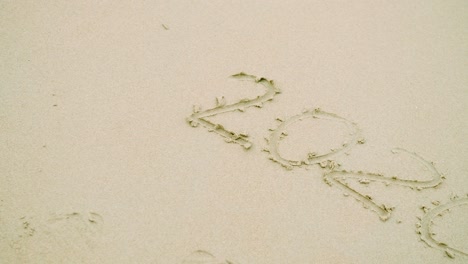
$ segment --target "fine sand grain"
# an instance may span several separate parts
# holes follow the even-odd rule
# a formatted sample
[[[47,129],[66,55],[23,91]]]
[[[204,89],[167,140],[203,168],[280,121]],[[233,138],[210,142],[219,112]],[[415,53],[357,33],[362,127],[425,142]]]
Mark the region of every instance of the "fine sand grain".
[[[468,133],[468,1],[132,1],[0,1],[0,263],[124,263],[213,264],[396,263],[432,264],[468,262],[468,144],[466,140]]]

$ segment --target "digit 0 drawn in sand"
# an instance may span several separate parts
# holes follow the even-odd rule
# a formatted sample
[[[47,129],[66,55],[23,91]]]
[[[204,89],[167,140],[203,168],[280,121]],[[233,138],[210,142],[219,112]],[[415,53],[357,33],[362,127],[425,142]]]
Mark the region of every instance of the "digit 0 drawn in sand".
[[[98,214],[93,212],[83,213],[74,212],[67,214],[56,214],[46,219],[41,219],[34,217],[22,217],[21,220],[20,234],[10,245],[16,252],[17,259],[22,263],[88,263],[95,262],[96,258],[93,254],[102,230],[103,224],[103,218]]]
[[[192,127],[196,127],[200,124],[209,130],[209,132],[214,132],[223,137],[224,137],[226,142],[239,144],[246,149],[249,149],[252,145],[248,138],[248,134],[236,133],[228,130],[221,125],[210,122],[205,118],[212,116],[235,111],[239,111],[243,112],[246,109],[254,106],[260,108],[262,107],[263,103],[273,100],[274,96],[280,93],[280,89],[276,88],[272,80],[268,80],[264,78],[258,78],[255,76],[246,74],[242,72],[231,76],[231,77],[241,80],[253,81],[257,84],[260,84],[266,88],[265,94],[252,99],[243,99],[236,103],[227,105],[224,97],[216,98],[216,105],[214,108],[202,111],[197,107],[194,106],[193,113],[186,120]]]
[[[303,113],[292,117],[284,121],[278,117],[277,120],[282,123],[272,132],[268,141],[269,148],[263,150],[270,153],[269,158],[271,160],[278,163],[289,170],[295,166],[299,167],[303,165],[311,165],[330,161],[332,157],[349,149],[361,140],[360,137],[360,130],[356,124],[335,114],[322,111],[318,109],[304,111]],[[346,124],[349,131],[348,137],[342,144],[340,148],[334,149],[327,153],[320,154],[314,153],[309,153],[307,157],[303,160],[295,161],[297,160],[289,160],[282,157],[279,152],[279,145],[282,138],[287,134],[285,131],[287,127],[298,121],[301,121],[307,118],[311,118],[319,120],[329,120]]]
[[[374,181],[384,182],[386,184],[393,184],[408,187],[419,190],[427,188],[433,188],[442,183],[444,177],[438,172],[432,163],[427,161],[415,153],[399,148],[391,150],[393,154],[404,153],[422,163],[429,171],[432,175],[432,179],[426,181],[402,179],[395,176],[393,177],[386,177],[381,174],[363,172],[361,171],[356,172],[352,171],[333,171],[324,174],[323,178],[325,182],[331,186],[335,185],[344,190],[347,197],[348,195],[363,203],[364,207],[369,208],[377,213],[381,220],[386,221],[391,215],[392,207],[389,207],[383,204],[379,206],[369,195],[364,195],[352,188],[345,182],[346,179],[351,178],[358,179],[360,183],[367,184]]]
[[[416,232],[420,234],[421,240],[431,247],[439,249],[445,251],[446,255],[451,258],[454,258],[457,254],[468,258],[468,253],[442,242],[437,241],[433,236],[432,228],[433,220],[437,217],[441,217],[444,213],[448,213],[452,209],[456,207],[464,206],[468,206],[468,198],[454,198],[449,202],[438,206],[430,210],[428,208],[424,207],[427,211],[425,215],[421,219],[420,223],[417,224],[418,230]]]
[[[226,260],[222,261],[218,260],[215,256],[208,252],[203,250],[197,250],[189,255],[189,256],[185,257],[181,264],[234,264],[236,263]]]

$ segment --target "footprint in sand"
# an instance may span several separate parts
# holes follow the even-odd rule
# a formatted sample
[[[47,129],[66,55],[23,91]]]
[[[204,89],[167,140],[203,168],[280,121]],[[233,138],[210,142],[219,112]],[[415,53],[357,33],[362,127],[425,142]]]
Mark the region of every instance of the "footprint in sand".
[[[74,212],[67,214],[55,214],[47,218],[33,217],[24,217],[20,219],[19,234],[17,238],[11,243],[11,247],[16,251],[17,260],[22,263],[87,263],[97,261],[94,254],[95,248],[98,244],[98,239],[102,233],[103,223],[102,217],[98,214],[93,212],[83,213]]]
[[[220,260],[215,257],[215,256],[208,252],[203,250],[197,250],[189,255],[189,256],[185,257],[181,264],[234,264],[236,263],[226,260]]]

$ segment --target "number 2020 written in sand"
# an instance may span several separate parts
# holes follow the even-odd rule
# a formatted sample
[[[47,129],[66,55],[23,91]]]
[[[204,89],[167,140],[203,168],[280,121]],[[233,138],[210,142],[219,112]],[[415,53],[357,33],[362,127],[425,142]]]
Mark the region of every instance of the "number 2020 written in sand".
[[[365,140],[361,136],[360,130],[357,124],[335,114],[326,112],[318,109],[304,111],[298,115],[285,119],[277,117],[279,124],[276,129],[271,129],[270,136],[266,140],[269,147],[262,149],[269,154],[269,159],[289,170],[299,167],[318,165],[323,169],[323,179],[329,186],[336,186],[343,190],[345,196],[353,197],[378,215],[381,220],[385,221],[390,218],[393,207],[378,203],[371,197],[361,193],[348,185],[345,179],[357,179],[362,184],[368,184],[372,182],[382,182],[387,185],[391,184],[403,186],[418,190],[429,188],[434,188],[441,184],[444,178],[436,169],[433,163],[427,161],[417,154],[400,148],[393,149],[391,153],[408,155],[416,161],[424,165],[430,173],[433,178],[424,181],[418,180],[403,179],[396,176],[388,177],[382,174],[357,171],[340,170],[340,164],[335,161],[335,157],[349,150],[356,144],[364,144]],[[348,131],[347,136],[340,146],[325,153],[309,153],[303,160],[292,160],[284,158],[279,151],[280,141],[287,136],[286,128],[295,123],[309,118],[315,120],[326,120],[343,124]],[[238,133],[228,130],[222,125],[207,120],[206,118],[234,111],[244,112],[247,108],[254,107],[261,108],[263,104],[274,99],[277,94],[281,93],[272,80],[242,73],[230,76],[236,79],[250,81],[267,88],[264,94],[251,99],[244,99],[232,104],[227,104],[224,97],[216,97],[216,107],[202,111],[198,106],[193,106],[193,112],[186,120],[193,128],[200,125],[224,138],[225,142],[238,144],[247,150],[253,145],[247,133]],[[451,247],[444,243],[437,242],[431,235],[430,226],[431,220],[439,214],[433,214],[450,206],[454,207],[468,204],[468,199],[458,199],[445,205],[440,205],[427,213],[419,225],[418,233],[429,246],[445,250],[448,257],[453,257],[455,253],[464,256],[468,256],[468,254],[458,249]]]

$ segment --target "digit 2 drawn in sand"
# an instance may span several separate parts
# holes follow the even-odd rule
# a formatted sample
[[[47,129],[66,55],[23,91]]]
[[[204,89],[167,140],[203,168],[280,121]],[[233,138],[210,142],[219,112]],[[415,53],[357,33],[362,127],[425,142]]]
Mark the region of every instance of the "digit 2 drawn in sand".
[[[276,94],[280,93],[279,89],[275,87],[273,81],[262,78],[258,78],[255,76],[246,74],[242,72],[241,73],[233,75],[231,77],[244,80],[252,81],[265,87],[266,93],[253,99],[243,99],[236,103],[227,105],[224,97],[218,98],[216,100],[216,105],[214,108],[203,111],[196,107],[194,107],[192,115],[185,120],[193,127],[196,127],[200,124],[206,128],[211,132],[214,132],[225,138],[225,141],[229,143],[236,143],[248,150],[252,145],[248,138],[248,134],[236,133],[225,129],[222,125],[213,123],[204,118],[234,111],[239,111],[243,112],[246,108],[254,106],[259,108],[262,107],[263,103],[272,100]]]
[[[373,181],[379,181],[387,184],[394,184],[409,187],[415,189],[422,190],[420,189],[435,187],[442,183],[443,177],[435,168],[432,163],[425,160],[415,153],[412,153],[400,148],[398,148],[391,151],[395,154],[401,152],[411,156],[411,157],[420,162],[432,173],[432,179],[427,181],[411,180],[400,179],[395,176],[393,177],[386,177],[380,174],[372,173],[365,173],[361,171],[356,172],[352,171],[334,171],[324,174],[324,181],[331,186],[334,184],[345,191],[345,194],[353,197],[357,200],[363,203],[365,207],[370,209],[377,213],[381,220],[386,221],[391,215],[392,207],[388,207],[384,204],[378,205],[370,196],[362,194],[349,186],[345,181],[345,179],[350,178],[358,179],[360,183],[368,184]]]
[[[468,253],[461,250],[453,247],[442,242],[437,241],[433,236],[431,228],[434,218],[439,217],[445,212],[447,212],[453,208],[463,206],[463,205],[468,206],[468,198],[455,198],[449,202],[445,204],[439,205],[431,210],[427,211],[425,215],[422,217],[421,221],[418,225],[418,232],[424,242],[431,247],[439,249],[445,251],[446,255],[451,258],[454,258],[456,253],[457,254],[468,257]]]

